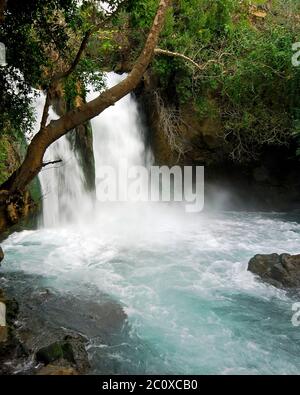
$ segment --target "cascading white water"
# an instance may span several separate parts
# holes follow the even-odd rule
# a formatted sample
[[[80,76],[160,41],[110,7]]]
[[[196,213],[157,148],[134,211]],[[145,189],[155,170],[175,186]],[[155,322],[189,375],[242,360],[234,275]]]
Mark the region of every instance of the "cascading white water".
[[[86,210],[91,206],[91,201],[90,196],[86,193],[84,185],[84,176],[76,153],[69,138],[63,136],[49,147],[46,152],[44,158],[44,162],[50,162],[60,160],[62,162],[44,167],[39,174],[39,178],[41,185],[43,200],[43,226],[50,227],[68,223],[78,221]],[[45,102],[45,95],[41,93],[35,99],[36,120],[35,132],[38,132]],[[57,114],[50,107],[48,122],[58,118]]]
[[[137,102],[131,93],[107,109],[103,113],[91,120],[93,131],[93,142],[95,159],[96,181],[96,186],[100,180],[98,178],[101,166],[110,166],[117,170],[121,161],[126,161],[127,166],[146,166],[151,164],[152,159],[151,152],[145,146],[145,139],[144,130]],[[111,72],[106,74],[106,85],[108,89],[126,78],[126,74],[121,75]],[[91,90],[88,96],[88,102],[100,94]]]
[[[84,222],[92,208],[92,201],[84,186],[84,176],[77,156],[69,137],[63,136],[49,147],[45,153],[44,162],[50,162],[60,160],[62,162],[43,168],[39,175],[43,198],[43,226],[50,227],[75,222]],[[93,136],[93,142],[95,158],[96,182],[101,166],[111,166],[117,169],[121,160],[126,160],[127,166],[150,165],[152,159],[150,150],[145,149],[145,137],[137,102],[131,93],[92,120]],[[41,92],[35,99],[36,120],[35,133],[39,130],[46,96]],[[106,74],[106,87],[110,88],[120,82],[127,75],[120,75],[112,72]],[[57,114],[50,107],[48,122],[58,118]],[[91,89],[87,99],[91,100],[99,94]]]

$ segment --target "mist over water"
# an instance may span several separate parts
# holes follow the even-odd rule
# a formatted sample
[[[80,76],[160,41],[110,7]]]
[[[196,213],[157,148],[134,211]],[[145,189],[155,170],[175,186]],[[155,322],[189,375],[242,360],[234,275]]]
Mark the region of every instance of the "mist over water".
[[[39,279],[39,285],[53,290],[62,296],[71,295],[96,303],[103,292],[122,305],[128,317],[126,335],[123,340],[107,343],[94,334],[89,336],[89,353],[94,373],[247,374],[285,374],[300,373],[300,330],[291,325],[292,305],[297,297],[260,282],[246,270],[249,259],[257,253],[298,253],[300,226],[298,219],[279,214],[214,211],[209,213],[187,214],[181,205],[163,203],[97,203],[86,211],[82,173],[71,143],[64,137],[47,151],[47,160],[66,158],[66,165],[42,172],[41,180],[44,198],[44,225],[34,231],[25,231],[11,235],[4,243],[6,258],[5,273],[27,274]],[[92,121],[96,169],[96,176],[102,165],[117,166],[121,157],[125,157],[131,165],[151,164],[151,154],[145,146],[144,130],[136,101],[133,95],[129,95]],[[123,77],[108,73],[108,86],[114,85]],[[76,309],[74,305],[74,321],[70,321],[69,326],[76,329]]]

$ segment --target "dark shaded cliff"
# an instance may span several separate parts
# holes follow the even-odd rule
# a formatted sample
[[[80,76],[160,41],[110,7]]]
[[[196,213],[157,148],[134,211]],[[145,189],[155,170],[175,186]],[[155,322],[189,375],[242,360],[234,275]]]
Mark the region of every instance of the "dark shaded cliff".
[[[198,165],[205,166],[206,195],[208,206],[233,210],[237,209],[258,210],[295,210],[300,209],[300,161],[295,154],[297,147],[297,140],[292,140],[286,145],[267,144],[263,146],[256,158],[236,161],[231,158],[232,146],[225,138],[225,130],[221,119],[217,117],[202,117],[197,113],[193,102],[182,104],[174,103],[175,92],[166,90],[163,97],[158,97],[159,82],[150,69],[136,93],[146,115],[150,133],[150,139],[156,164],[172,166],[177,165]]]

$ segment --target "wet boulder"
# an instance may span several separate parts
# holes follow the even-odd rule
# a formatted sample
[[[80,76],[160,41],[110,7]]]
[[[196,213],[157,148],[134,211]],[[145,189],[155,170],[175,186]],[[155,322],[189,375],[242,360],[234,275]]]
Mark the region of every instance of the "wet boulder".
[[[117,365],[115,360],[110,360],[107,356],[108,351],[105,347],[98,348],[97,345],[107,345],[112,346],[130,342],[130,328],[127,323],[127,317],[122,305],[111,299],[111,297],[96,290],[97,296],[92,299],[79,297],[70,293],[60,293],[53,289],[45,288],[39,285],[43,279],[38,276],[21,273],[6,273],[6,280],[3,284],[8,295],[17,293],[19,305],[12,300],[6,302],[7,310],[7,322],[9,317],[19,310],[18,317],[15,321],[17,338],[20,342],[23,349],[30,358],[21,374],[47,374],[46,372],[55,371],[54,366],[67,372],[72,368],[79,374],[84,374],[87,358],[85,349],[88,351],[90,367],[86,373],[99,372],[98,366],[102,366],[100,371],[108,374],[117,372]],[[73,337],[82,336],[81,340],[72,345],[70,354],[68,344],[65,348],[61,343],[65,342],[66,335]],[[50,347],[50,356],[49,357],[47,347],[58,342],[60,346]],[[76,352],[77,343],[79,348],[85,347],[82,353]],[[38,361],[32,357],[39,353]],[[0,355],[0,373],[2,367]],[[41,350],[46,351],[42,357]],[[30,365],[31,361],[34,361],[34,365]],[[49,368],[42,370],[43,366]],[[77,355],[72,358],[72,353]]]
[[[53,366],[57,364],[59,368],[64,369],[72,369],[79,373],[83,374],[87,372],[90,366],[85,346],[85,342],[84,338],[78,335],[74,336],[69,335],[64,337],[64,338],[38,350],[36,354],[36,358],[37,362],[41,362],[45,365],[52,365]]]
[[[248,266],[248,270],[257,275],[263,280],[277,287],[284,288],[293,288],[300,287],[300,255],[281,254],[281,255],[275,253],[273,254],[269,254],[263,255],[259,254],[250,259]]]

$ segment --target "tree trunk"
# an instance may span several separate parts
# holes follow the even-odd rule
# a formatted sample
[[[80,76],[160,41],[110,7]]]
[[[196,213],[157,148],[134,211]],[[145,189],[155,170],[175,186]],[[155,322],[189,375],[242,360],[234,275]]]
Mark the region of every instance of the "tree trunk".
[[[47,148],[54,142],[69,131],[81,124],[93,118],[99,114],[136,88],[148,66],[152,59],[157,42],[164,23],[165,16],[168,8],[172,0],[160,0],[159,5],[152,27],[150,31],[143,50],[126,79],[125,79],[115,86],[100,94],[97,98],[70,111],[57,120],[52,121],[35,135],[28,147],[27,153],[23,162],[19,168],[11,176],[8,180],[1,185],[0,192],[4,190],[8,191],[10,195],[24,191],[26,187],[39,172],[43,165],[43,157]]]

